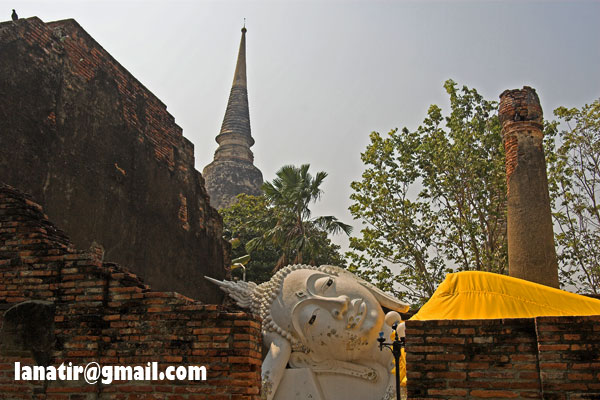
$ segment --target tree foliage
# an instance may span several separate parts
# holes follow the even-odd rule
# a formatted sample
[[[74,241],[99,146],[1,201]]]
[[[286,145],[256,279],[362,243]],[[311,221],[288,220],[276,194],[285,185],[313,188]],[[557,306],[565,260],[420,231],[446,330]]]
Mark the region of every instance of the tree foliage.
[[[566,123],[567,128],[559,133],[559,146],[554,155],[549,161],[549,181],[554,204],[555,236],[558,247],[561,283],[577,287],[579,291],[600,294],[600,99],[589,105],[584,105],[581,109],[560,107],[555,110],[554,114]]]
[[[247,247],[250,252],[268,246],[273,246],[278,249],[280,255],[275,266],[274,271],[290,263],[304,263],[316,265],[322,263],[335,262],[339,264],[342,259],[336,256],[337,250],[332,252],[333,245],[327,237],[328,234],[346,233],[350,234],[352,227],[331,216],[324,216],[313,218],[309,207],[311,203],[316,202],[322,194],[320,186],[328,174],[324,172],[319,172],[313,177],[309,172],[309,164],[305,164],[299,167],[288,165],[282,167],[276,174],[276,178],[271,182],[265,182],[263,189],[266,199],[272,208],[276,223],[261,235],[248,242]]]
[[[506,222],[506,186],[504,168],[504,152],[500,126],[497,116],[497,102],[485,100],[476,90],[463,86],[460,90],[451,79],[444,86],[450,98],[450,113],[444,117],[441,107],[431,105],[426,117],[417,130],[393,130],[385,137],[374,131],[370,137],[371,141],[361,158],[366,167],[361,180],[353,183],[351,214],[365,224],[360,237],[351,237],[351,269],[397,295],[419,303],[430,297],[439,283],[450,269],[465,270],[478,270],[505,273],[507,269]]]
[[[329,264],[345,266],[345,261],[339,251],[340,247],[329,240],[328,234],[342,232],[349,234],[352,228],[331,216],[312,218],[310,205],[318,200],[322,194],[321,184],[328,174],[319,171],[314,177],[308,172],[309,164],[299,167],[285,166],[280,169],[272,182],[266,182],[263,187],[265,194],[261,196],[239,195],[234,205],[220,211],[224,222],[226,239],[233,240],[238,245],[232,248],[232,258],[240,257],[247,253],[252,257],[247,265],[247,280],[259,283],[268,280],[277,269],[290,263],[303,263],[315,265]]]
[[[241,193],[230,207],[220,210],[224,225],[224,234],[226,239],[232,241],[232,259],[249,254],[251,258],[246,266],[247,280],[260,283],[270,280],[271,272],[279,257],[279,253],[275,247],[267,244],[261,248],[248,252],[245,245],[252,239],[259,236],[276,224],[276,218],[264,196],[253,196]]]

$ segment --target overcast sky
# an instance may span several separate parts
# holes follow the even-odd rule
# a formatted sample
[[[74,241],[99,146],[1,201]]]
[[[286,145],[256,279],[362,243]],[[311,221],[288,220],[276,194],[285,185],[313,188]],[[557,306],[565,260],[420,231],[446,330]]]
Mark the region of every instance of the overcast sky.
[[[600,97],[600,1],[284,1],[54,1],[0,0],[7,21],[13,7],[21,17],[39,16],[44,22],[74,18],[90,35],[164,103],[195,147],[196,168],[200,171],[212,160],[231,85],[243,22],[246,17],[247,37],[247,71],[254,158],[266,181],[271,180],[281,165],[310,163],[313,173],[320,170],[328,172],[322,200],[314,209],[315,215],[334,215],[360,229],[360,224],[352,221],[348,210],[351,181],[359,179],[364,167],[360,159],[371,131],[386,132],[395,127],[414,129],[421,123],[430,104],[449,106],[443,83],[447,78],[476,89],[486,98],[496,100],[503,90],[531,86],[537,90],[547,119],[558,106],[578,107]],[[347,240],[339,236],[333,240],[346,247]]]

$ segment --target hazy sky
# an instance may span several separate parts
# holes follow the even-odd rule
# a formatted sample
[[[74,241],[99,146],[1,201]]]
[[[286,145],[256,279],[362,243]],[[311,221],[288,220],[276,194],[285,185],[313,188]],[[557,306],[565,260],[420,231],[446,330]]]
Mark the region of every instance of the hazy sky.
[[[430,104],[449,106],[442,84],[447,78],[476,89],[488,99],[497,100],[502,90],[531,86],[537,90],[547,119],[557,106],[580,106],[600,97],[600,1],[247,1],[52,1],[0,0],[5,17],[0,20],[9,20],[12,7],[23,17],[37,16],[46,22],[74,17],[88,33],[165,104],[188,139],[195,144],[196,168],[200,171],[212,160],[231,85],[243,22],[246,17],[248,88],[255,163],[269,181],[281,165],[311,163],[311,171],[328,171],[322,201],[314,207],[315,215],[334,215],[360,229],[348,212],[351,181],[359,179],[364,167],[360,160],[371,131],[386,132],[395,127],[414,129],[421,123]],[[335,241],[345,246],[347,240],[338,236]]]

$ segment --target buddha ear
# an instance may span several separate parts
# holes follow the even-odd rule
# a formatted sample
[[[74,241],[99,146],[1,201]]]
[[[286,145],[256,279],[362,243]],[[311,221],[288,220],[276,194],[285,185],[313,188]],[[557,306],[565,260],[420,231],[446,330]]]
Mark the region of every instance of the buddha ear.
[[[409,310],[410,306],[391,295],[384,292],[369,282],[340,267],[328,265],[325,265],[318,268],[320,270],[324,272],[340,276],[343,275],[347,275],[351,276],[371,292],[382,306],[393,311],[401,312],[405,312]]]
[[[410,306],[391,295],[384,292],[375,286],[368,282],[362,280],[361,284],[368,289],[374,296],[382,306],[393,311],[402,312],[406,312],[409,310]]]

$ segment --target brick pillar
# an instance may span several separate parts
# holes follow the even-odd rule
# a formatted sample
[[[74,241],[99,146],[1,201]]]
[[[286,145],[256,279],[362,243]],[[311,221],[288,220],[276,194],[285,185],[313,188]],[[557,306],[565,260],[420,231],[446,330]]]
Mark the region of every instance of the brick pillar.
[[[558,288],[558,268],[554,241],[546,167],[542,143],[543,137],[543,113],[535,89],[526,86],[522,89],[506,90],[500,96],[499,116],[502,127],[506,155],[508,231],[509,275],[515,277]]]

